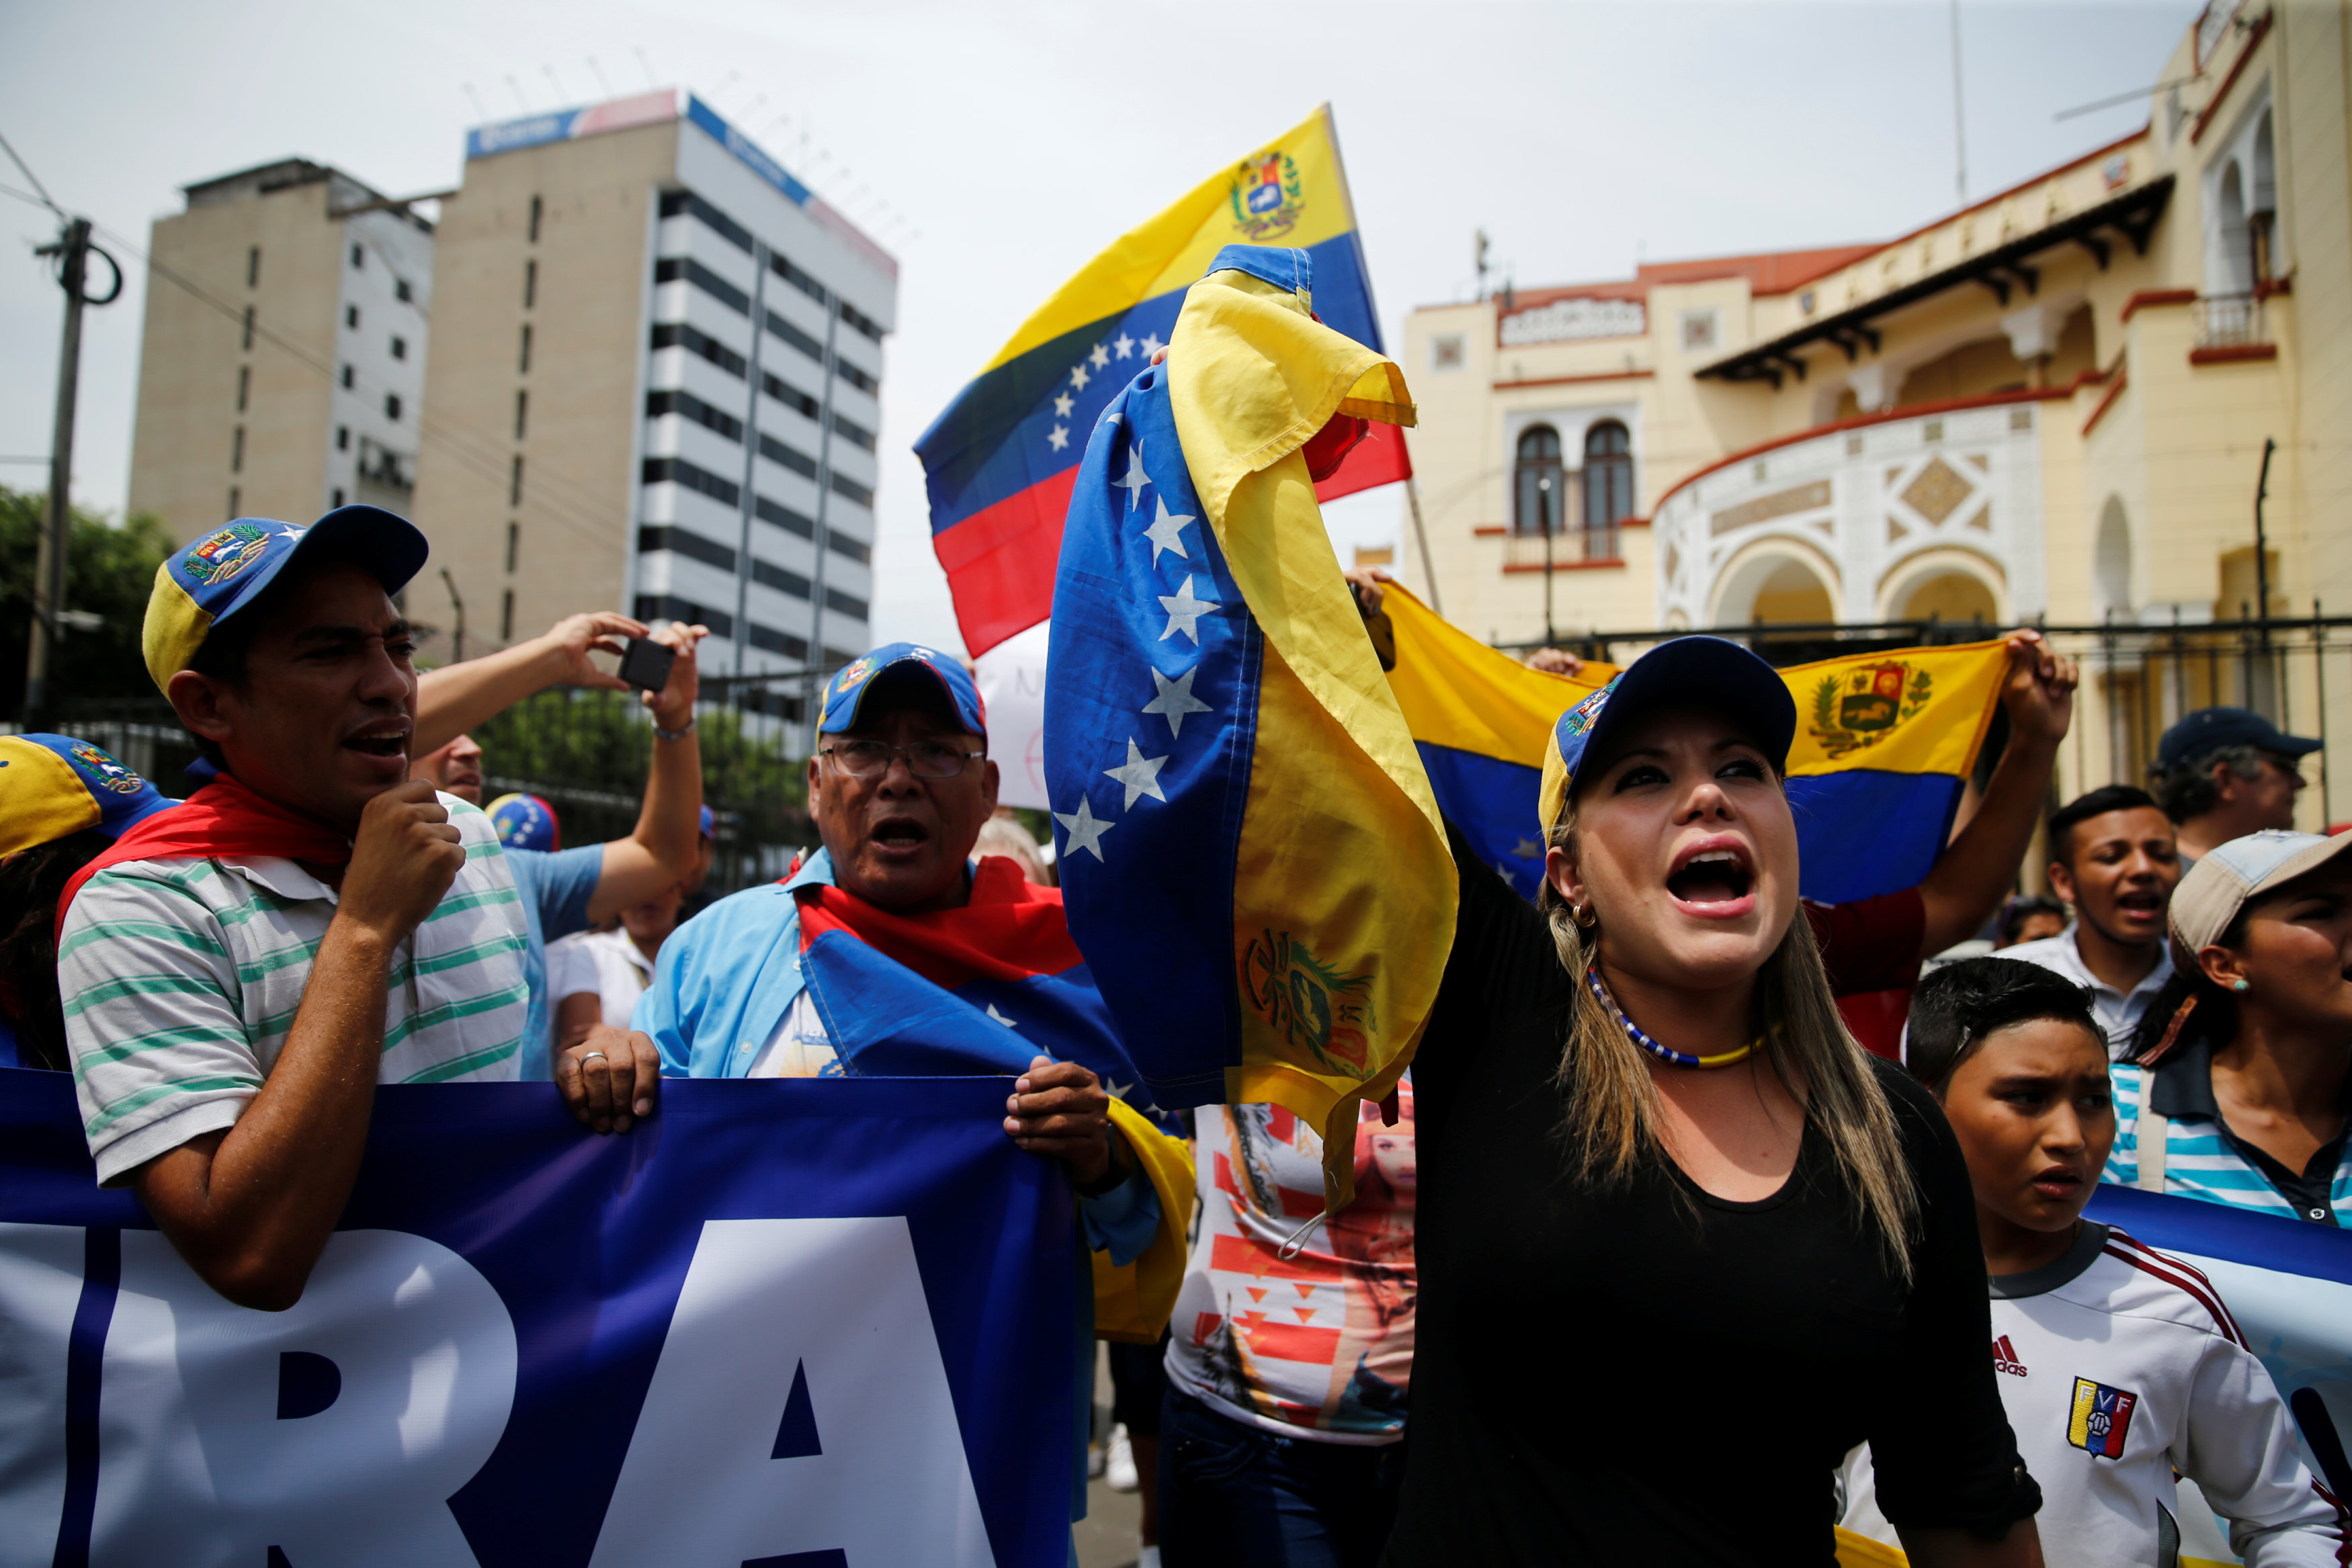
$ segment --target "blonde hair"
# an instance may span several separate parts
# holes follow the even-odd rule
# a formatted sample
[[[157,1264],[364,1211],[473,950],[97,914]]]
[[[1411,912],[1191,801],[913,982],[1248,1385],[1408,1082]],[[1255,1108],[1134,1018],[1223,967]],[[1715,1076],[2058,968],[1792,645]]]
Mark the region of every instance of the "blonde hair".
[[[1837,1009],[1808,919],[1800,911],[1759,974],[1755,1005],[1764,1060],[1784,1085],[1803,1088],[1807,1119],[1822,1130],[1843,1175],[1857,1223],[1877,1233],[1889,1260],[1907,1285],[1919,1204],[1887,1097]],[[1546,880],[1538,903],[1548,916],[1560,962],[1575,981],[1556,1082],[1568,1093],[1564,1127],[1579,1149],[1579,1176],[1605,1187],[1625,1182],[1646,1161],[1666,1157],[1660,1136],[1658,1094],[1644,1054],[1582,980],[1597,952],[1599,930],[1579,926],[1567,902]],[[1549,837],[1550,846],[1574,852],[1577,810],[1571,799]]]

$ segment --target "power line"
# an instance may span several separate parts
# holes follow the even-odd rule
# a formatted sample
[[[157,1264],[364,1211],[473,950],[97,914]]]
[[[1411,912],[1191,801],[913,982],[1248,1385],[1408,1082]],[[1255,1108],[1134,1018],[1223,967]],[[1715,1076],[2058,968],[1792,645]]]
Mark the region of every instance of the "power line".
[[[12,162],[38,193],[38,201],[62,220],[68,215],[49,195],[43,184],[4,137],[0,137],[0,150],[5,150]]]

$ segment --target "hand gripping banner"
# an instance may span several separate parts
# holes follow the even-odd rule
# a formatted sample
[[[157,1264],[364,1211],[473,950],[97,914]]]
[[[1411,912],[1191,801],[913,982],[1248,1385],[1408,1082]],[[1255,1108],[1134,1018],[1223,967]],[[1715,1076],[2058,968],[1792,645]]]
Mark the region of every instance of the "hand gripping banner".
[[[126,1191],[96,1188],[67,1075],[5,1070],[0,1087],[0,1567],[446,1568],[844,1568],[854,1563],[1063,1564],[1070,1486],[1074,1205],[1057,1166],[1021,1153],[1000,1132],[1003,1085],[995,1079],[669,1082],[658,1113],[625,1137],[584,1134],[545,1085],[387,1086],[378,1089],[369,1153],[351,1205],[299,1304],[278,1314],[231,1306],[194,1276]]]

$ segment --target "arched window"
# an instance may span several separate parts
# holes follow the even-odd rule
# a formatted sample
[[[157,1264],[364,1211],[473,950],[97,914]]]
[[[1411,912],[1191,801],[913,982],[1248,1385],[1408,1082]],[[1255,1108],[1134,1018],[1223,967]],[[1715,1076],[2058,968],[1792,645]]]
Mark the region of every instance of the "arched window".
[[[1594,423],[1585,434],[1582,477],[1584,526],[1589,529],[1602,528],[1633,514],[1633,478],[1629,434],[1622,423],[1611,419]]]
[[[2242,172],[2234,159],[2226,166],[2220,183],[2215,218],[2211,294],[2241,295],[2251,291],[2253,284],[2252,256]]]
[[[1538,424],[1526,429],[1517,440],[1513,532],[1522,535],[1555,534],[1562,529],[1565,479],[1561,461],[1561,444],[1558,432],[1550,425]]]

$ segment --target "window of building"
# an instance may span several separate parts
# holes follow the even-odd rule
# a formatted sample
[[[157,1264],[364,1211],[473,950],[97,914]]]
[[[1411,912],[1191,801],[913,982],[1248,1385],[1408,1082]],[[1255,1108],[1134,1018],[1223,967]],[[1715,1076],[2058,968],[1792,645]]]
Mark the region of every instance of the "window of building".
[[[541,196],[534,194],[530,203],[527,235],[528,242],[535,244],[539,240],[542,212],[542,201]]]
[[[1585,434],[1583,476],[1584,525],[1589,528],[1604,528],[1633,514],[1633,463],[1627,427],[1613,419],[1594,423]]]
[[[241,473],[245,442],[245,429],[241,424],[234,428],[231,465],[232,473]]]
[[[331,507],[339,507],[345,504],[345,490],[339,486],[331,489]]]
[[[510,480],[509,507],[519,507],[522,497],[524,469],[524,460],[520,455],[516,455],[512,460]]]
[[[528,402],[528,391],[519,390],[516,394],[514,429],[514,437],[519,441],[524,437],[527,426]]]
[[[1465,343],[1463,336],[1457,333],[1442,335],[1433,339],[1431,342],[1432,368],[1437,371],[1457,371],[1465,366]]]
[[[257,246],[248,249],[247,279],[247,287],[252,288],[257,287],[261,251]]]
[[[520,329],[518,373],[528,373],[530,368],[532,343],[532,326],[529,323],[524,323]]]
[[[509,589],[502,591],[499,636],[502,643],[511,640],[512,632],[514,604],[514,592]],[[538,205],[534,199],[534,208]]]
[[[1681,346],[1685,352],[1711,351],[1717,346],[1719,323],[1718,313],[1713,309],[1684,311],[1680,317]]]
[[[1801,314],[1811,315],[1816,308],[1816,293],[1811,290],[1805,290],[1799,296],[1799,308]]]
[[[1560,530],[1565,489],[1560,439],[1556,429],[1547,423],[1528,427],[1518,438],[1515,473],[1513,532],[1523,535],[1539,535]]]
[[[254,306],[248,305],[244,310],[242,323],[242,350],[247,351],[251,350],[255,332],[256,312]]]
[[[362,269],[364,263],[364,254],[362,246],[355,242],[350,248],[351,266],[355,269]]]
[[[398,301],[405,303],[413,302],[413,292],[411,284],[404,279],[395,280],[394,296]]]
[[[404,339],[395,335],[390,340],[391,356],[396,361],[404,361],[407,356],[407,345]]]
[[[387,393],[384,400],[384,410],[387,419],[396,422],[400,419],[402,412],[402,401],[396,393]]]
[[[348,451],[350,447],[350,431],[348,426],[338,426],[335,444],[337,451]]]
[[[519,549],[519,523],[510,521],[506,528],[505,570],[509,575],[516,571]]]
[[[535,258],[526,260],[523,297],[523,307],[527,309],[535,308],[537,268]]]
[[[341,369],[341,385],[347,390],[354,388],[355,377],[354,368],[346,362]]]
[[[356,329],[360,323],[360,308],[355,305],[347,305],[345,314],[345,323],[347,329]]]
[[[236,411],[241,413],[247,411],[249,397],[250,366],[239,366],[236,401]]]

